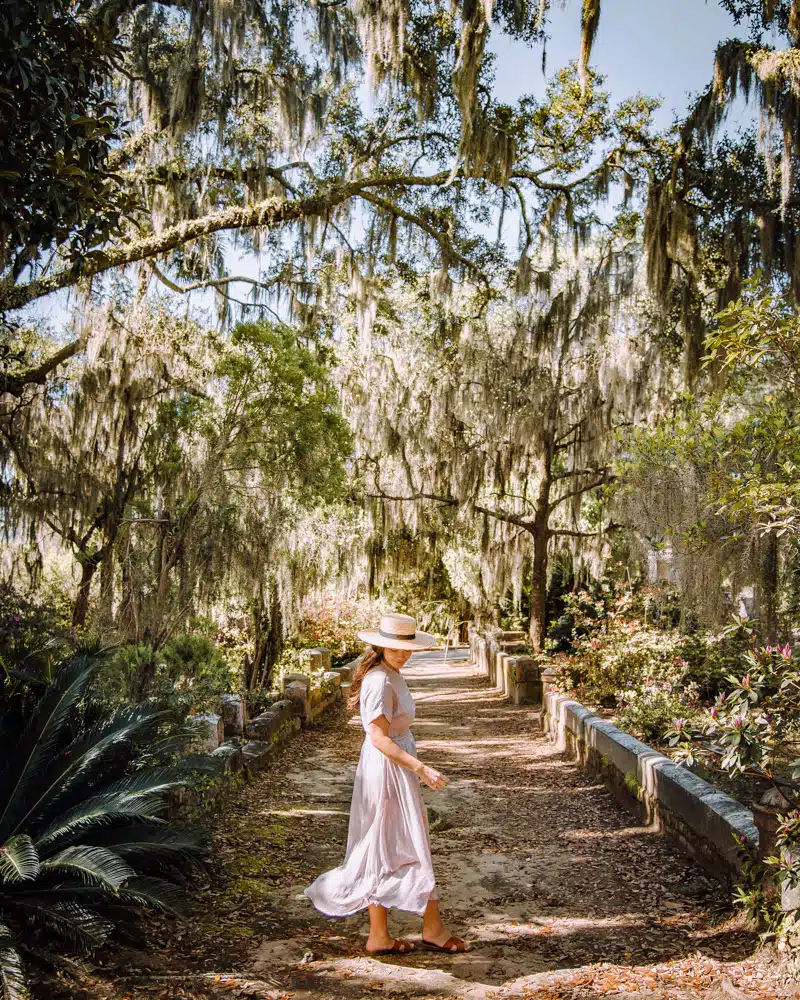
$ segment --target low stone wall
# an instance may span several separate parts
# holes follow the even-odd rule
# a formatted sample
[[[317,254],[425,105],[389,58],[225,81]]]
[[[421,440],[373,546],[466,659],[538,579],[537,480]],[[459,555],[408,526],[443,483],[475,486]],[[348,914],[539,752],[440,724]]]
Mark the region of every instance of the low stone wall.
[[[715,874],[727,875],[739,870],[740,863],[733,835],[743,836],[754,846],[758,845],[759,834],[749,810],[739,802],[583,706],[566,696],[549,691],[545,696],[542,723],[554,742],[577,757],[583,767],[602,777],[620,803],[638,816],[640,821],[669,835],[681,848]]]
[[[199,773],[193,782],[175,791],[170,802],[169,819],[180,822],[196,821],[218,810],[233,792],[264,769],[277,748],[293,736],[301,727],[310,725],[342,701],[358,660],[337,669],[331,669],[331,653],[325,649],[303,650],[301,657],[311,668],[324,671],[313,680],[306,674],[288,674],[283,677],[282,692],[261,715],[248,720],[245,699],[231,694],[222,699],[219,714],[207,713],[193,717],[200,734],[192,750],[209,756],[209,773]]]
[[[469,634],[469,641],[473,660],[488,679],[491,686],[516,705],[526,704],[541,705],[543,693],[541,668],[539,663],[526,652],[526,634],[522,632],[499,631],[485,636],[471,627]]]

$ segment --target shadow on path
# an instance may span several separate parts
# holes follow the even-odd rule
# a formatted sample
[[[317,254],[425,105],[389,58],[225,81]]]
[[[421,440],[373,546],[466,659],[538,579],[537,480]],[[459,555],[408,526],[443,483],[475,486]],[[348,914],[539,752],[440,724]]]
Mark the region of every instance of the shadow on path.
[[[165,982],[175,982],[170,996],[268,996],[271,977],[297,998],[358,1000],[376,994],[415,997],[536,997],[545,1000],[582,1000],[605,995],[672,998],[748,996],[800,996],[770,981],[768,967],[751,958],[756,941],[727,915],[729,888],[710,879],[666,840],[625,815],[602,785],[577,770],[540,732],[536,712],[504,703],[457,650],[444,664],[442,654],[417,654],[405,672],[418,705],[415,733],[420,756],[452,778],[443,793],[425,793],[433,822],[432,845],[443,910],[454,931],[474,941],[473,953],[451,957],[422,952],[398,959],[369,959],[362,954],[367,915],[331,921],[314,912],[301,890],[319,873],[340,863],[344,851],[351,786],[363,732],[342,713],[301,734],[281,751],[266,773],[234,802],[216,828],[219,868],[211,884],[198,892],[196,911],[186,930],[162,922],[146,949],[150,968],[126,979],[126,968],[118,966],[119,988],[135,989],[135,997],[158,995]],[[393,920],[394,932],[419,941],[419,919],[398,913]],[[130,957],[130,969],[143,959]]]

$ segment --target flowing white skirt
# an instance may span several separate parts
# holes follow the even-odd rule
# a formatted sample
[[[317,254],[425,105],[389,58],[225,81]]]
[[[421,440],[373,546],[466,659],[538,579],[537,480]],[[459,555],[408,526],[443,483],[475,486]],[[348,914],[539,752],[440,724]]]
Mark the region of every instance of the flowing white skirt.
[[[321,875],[305,890],[305,894],[319,911],[328,916],[349,916],[373,904],[423,914],[429,899],[437,897],[428,836],[428,820],[419,780],[412,772],[390,760],[366,738],[362,748],[354,785],[345,859],[341,866]],[[416,748],[411,730],[391,738],[407,752],[416,757]]]

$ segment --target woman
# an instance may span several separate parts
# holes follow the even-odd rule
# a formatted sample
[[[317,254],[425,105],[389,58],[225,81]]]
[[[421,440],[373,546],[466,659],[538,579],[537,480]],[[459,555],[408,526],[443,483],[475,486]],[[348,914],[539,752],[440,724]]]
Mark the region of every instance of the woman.
[[[435,647],[435,637],[417,630],[413,617],[394,614],[381,617],[378,632],[359,632],[359,638],[370,644],[354,675],[348,700],[351,710],[360,709],[361,721],[366,734],[355,778],[345,859],[343,865],[318,877],[304,892],[317,909],[329,916],[349,916],[367,907],[371,925],[365,951],[370,955],[403,954],[416,950],[411,942],[391,938],[388,929],[388,909],[393,907],[423,915],[422,943],[431,950],[455,953],[472,950],[464,941],[450,935],[441,918],[429,846],[427,816],[419,781],[438,791],[449,782],[442,774],[418,760],[410,726],[415,716],[414,700],[400,671],[413,652]]]

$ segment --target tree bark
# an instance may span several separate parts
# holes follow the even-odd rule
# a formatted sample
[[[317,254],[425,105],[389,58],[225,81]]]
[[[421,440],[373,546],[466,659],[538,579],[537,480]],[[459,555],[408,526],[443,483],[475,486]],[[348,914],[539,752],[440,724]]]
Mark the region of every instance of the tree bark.
[[[773,645],[778,639],[777,604],[778,580],[778,539],[774,532],[770,532],[759,541],[759,581],[756,593],[757,599],[757,614],[760,619],[764,640]]]
[[[547,531],[533,533],[533,555],[530,594],[530,642],[533,649],[538,652],[543,648],[547,629],[546,612],[548,560],[548,540]]]
[[[92,556],[81,559],[81,576],[76,599],[73,609],[72,622],[73,627],[80,627],[84,625],[88,615],[91,587],[99,562],[96,556]]]

